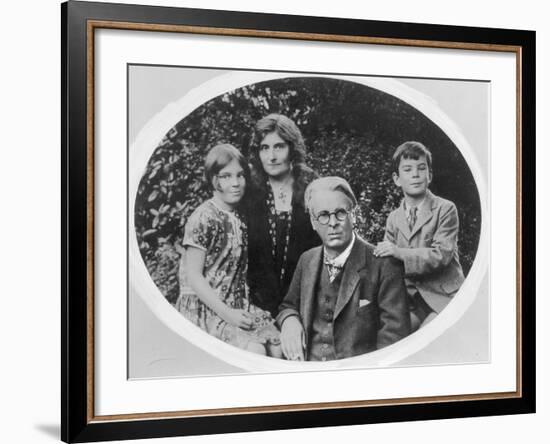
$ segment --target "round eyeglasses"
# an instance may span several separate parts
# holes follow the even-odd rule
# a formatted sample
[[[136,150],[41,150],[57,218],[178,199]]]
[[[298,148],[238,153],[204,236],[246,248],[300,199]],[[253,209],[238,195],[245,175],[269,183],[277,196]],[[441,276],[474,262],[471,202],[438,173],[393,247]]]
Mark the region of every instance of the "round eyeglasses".
[[[333,212],[323,211],[316,215],[315,219],[322,225],[327,225],[329,222],[332,215],[334,215],[337,220],[341,222],[345,220],[350,211],[349,211],[345,209],[337,209],[337,210]]]

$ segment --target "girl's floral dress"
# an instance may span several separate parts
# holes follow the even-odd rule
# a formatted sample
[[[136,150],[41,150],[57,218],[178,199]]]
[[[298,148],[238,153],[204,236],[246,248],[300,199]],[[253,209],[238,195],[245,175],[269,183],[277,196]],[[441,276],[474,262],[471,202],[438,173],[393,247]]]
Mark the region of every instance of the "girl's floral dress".
[[[204,303],[200,299],[188,284],[185,267],[185,256],[181,257],[179,273],[180,294],[175,307],[189,320],[210,334],[224,341],[240,348],[246,348],[250,341],[265,344],[279,344],[279,333],[270,314],[249,302],[248,289],[246,281],[247,271],[247,227],[238,213],[220,209],[211,198],[202,204],[192,213],[186,225],[182,244],[186,249],[190,246],[206,251],[203,274],[212,289],[216,291],[220,299],[231,308],[247,310],[254,315],[254,326],[252,330],[245,330],[227,323]]]

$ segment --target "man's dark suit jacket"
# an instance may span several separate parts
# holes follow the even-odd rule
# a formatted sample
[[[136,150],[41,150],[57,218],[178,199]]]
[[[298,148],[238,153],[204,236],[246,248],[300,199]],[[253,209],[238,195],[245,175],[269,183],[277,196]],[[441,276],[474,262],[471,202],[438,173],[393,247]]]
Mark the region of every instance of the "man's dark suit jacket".
[[[403,268],[400,262],[392,258],[377,258],[373,255],[374,247],[357,236],[353,247],[344,268],[333,319],[334,344],[337,360],[370,352],[389,345],[407,336],[410,332],[410,319],[406,290],[403,279]],[[299,316],[305,331],[307,348],[306,360],[308,357],[315,305],[316,288],[320,280],[321,267],[323,266],[323,246],[306,251],[300,258],[287,294],[279,308],[277,322],[280,327],[288,316]]]

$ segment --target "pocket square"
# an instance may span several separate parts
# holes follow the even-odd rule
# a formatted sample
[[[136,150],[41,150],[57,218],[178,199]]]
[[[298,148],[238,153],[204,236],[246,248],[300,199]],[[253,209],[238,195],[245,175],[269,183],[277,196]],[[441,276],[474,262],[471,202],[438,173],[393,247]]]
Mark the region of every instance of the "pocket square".
[[[360,299],[359,302],[359,306],[360,308],[366,306],[372,302],[366,299]]]

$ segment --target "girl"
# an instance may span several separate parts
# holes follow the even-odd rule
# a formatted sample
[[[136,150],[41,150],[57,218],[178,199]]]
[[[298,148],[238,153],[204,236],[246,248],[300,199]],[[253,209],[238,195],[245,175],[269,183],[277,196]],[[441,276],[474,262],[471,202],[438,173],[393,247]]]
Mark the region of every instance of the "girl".
[[[250,303],[246,281],[248,256],[247,249],[247,228],[237,210],[238,205],[245,193],[248,166],[242,154],[232,145],[222,144],[211,149],[205,159],[205,177],[213,192],[213,196],[198,207],[190,217],[186,225],[182,244],[185,250],[180,263],[180,295],[175,306],[185,317],[210,334],[237,347],[260,354],[281,357],[279,333],[270,314]]]

